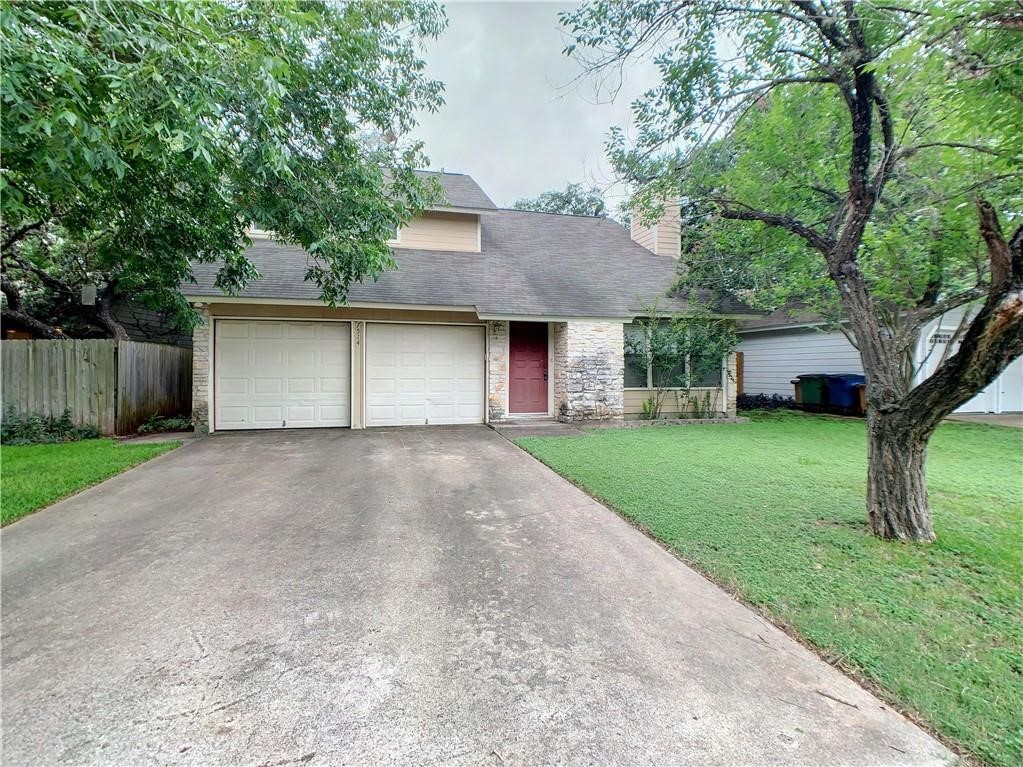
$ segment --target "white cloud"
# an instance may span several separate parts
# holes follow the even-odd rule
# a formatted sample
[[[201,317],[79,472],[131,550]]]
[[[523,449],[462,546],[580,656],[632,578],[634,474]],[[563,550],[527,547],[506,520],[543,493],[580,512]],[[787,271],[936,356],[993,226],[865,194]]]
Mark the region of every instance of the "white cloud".
[[[424,114],[414,137],[424,140],[432,168],[471,174],[499,206],[510,206],[514,200],[581,181],[606,188],[609,202],[615,206],[622,187],[612,187],[613,178],[603,146],[612,125],[629,126],[632,99],[655,82],[656,72],[649,62],[633,63],[627,71],[623,85],[614,102],[598,97],[596,83],[590,79],[578,80],[582,70],[577,62],[561,54],[567,40],[558,23],[558,11],[571,7],[560,3],[457,3],[446,6],[450,25],[441,39],[430,43],[425,54],[429,75],[445,83],[445,106],[436,114]]]

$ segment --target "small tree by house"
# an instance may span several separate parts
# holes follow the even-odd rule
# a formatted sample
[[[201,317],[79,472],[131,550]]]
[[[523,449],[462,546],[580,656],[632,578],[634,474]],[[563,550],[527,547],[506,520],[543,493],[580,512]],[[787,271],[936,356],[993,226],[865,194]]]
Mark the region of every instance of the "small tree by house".
[[[643,406],[643,417],[652,420],[659,419],[667,402],[682,417],[688,415],[698,418],[708,417],[723,409],[724,404],[714,400],[708,388],[722,384],[724,361],[736,348],[738,341],[732,321],[712,317],[701,312],[694,315],[676,315],[663,313],[656,307],[650,307],[643,317],[637,318],[628,329],[625,340],[626,364],[632,374],[642,376],[652,390]]]

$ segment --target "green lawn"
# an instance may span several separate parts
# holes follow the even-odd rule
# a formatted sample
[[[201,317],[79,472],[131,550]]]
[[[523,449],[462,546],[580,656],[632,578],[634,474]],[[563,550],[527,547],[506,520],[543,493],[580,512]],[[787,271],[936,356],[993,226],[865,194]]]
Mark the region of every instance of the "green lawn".
[[[167,442],[132,444],[119,443],[110,439],[95,439],[67,443],[0,447],[0,468],[2,483],[0,494],[0,519],[4,525],[178,446],[181,442]]]
[[[986,763],[1007,767],[1023,761],[1023,430],[970,424],[944,424],[932,439],[927,470],[938,541],[929,546],[883,542],[868,535],[865,518],[865,427],[861,421],[787,414],[755,416],[751,424],[597,430],[578,437],[530,438],[518,440],[522,447],[662,540],[692,564],[816,645],[824,656],[871,679],[893,699]]]

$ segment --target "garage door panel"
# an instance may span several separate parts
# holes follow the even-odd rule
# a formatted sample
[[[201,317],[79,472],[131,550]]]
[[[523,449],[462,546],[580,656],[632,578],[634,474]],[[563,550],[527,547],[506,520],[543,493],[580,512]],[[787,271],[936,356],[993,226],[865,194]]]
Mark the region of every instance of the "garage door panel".
[[[244,338],[249,338],[250,324],[242,322],[221,322],[218,328],[218,337],[221,339]]]
[[[226,406],[220,408],[218,413],[219,419],[219,424],[222,428],[224,424],[231,424],[244,423],[248,413],[248,407],[238,407]]]
[[[345,394],[349,387],[349,383],[347,379],[337,378],[320,378],[320,391],[323,393],[334,393]]]
[[[221,392],[227,394],[247,394],[249,383],[248,379],[229,378],[221,379],[219,387]]]
[[[320,353],[320,364],[327,367],[347,365],[350,355],[340,350],[336,351],[325,350]]]
[[[315,381],[311,378],[289,378],[287,382],[287,392],[290,394],[306,394],[315,392]]]
[[[314,350],[310,349],[304,349],[300,350],[289,350],[284,361],[289,368],[300,367],[313,367],[316,363],[316,355]]]
[[[216,324],[215,360],[215,427],[219,429],[258,429],[262,428],[350,426],[350,323],[337,323],[218,320]]]
[[[367,392],[366,414],[368,426],[432,424],[479,423],[483,421],[484,399],[484,340],[482,328],[464,326],[384,324],[368,323],[366,336]]]
[[[399,392],[403,395],[416,395],[425,393],[426,389],[426,381],[422,379],[399,378]]]
[[[280,350],[264,349],[254,349],[247,353],[252,359],[252,365],[259,367],[281,367],[283,360],[282,352]]]
[[[306,340],[316,338],[318,334],[318,329],[312,325],[304,324],[289,324],[287,331],[287,338],[294,340]]]
[[[252,381],[253,393],[263,395],[274,395],[283,393],[282,382],[281,378],[254,378]],[[239,392],[240,393],[246,393],[247,388]],[[241,382],[247,384],[246,380]]]
[[[252,337],[257,338],[271,338],[278,339],[283,337],[283,328],[281,323],[261,322],[252,325]]]
[[[287,409],[287,420],[296,426],[314,424],[317,420],[316,416],[317,412],[317,408],[310,406],[289,406]]]
[[[249,365],[249,358],[247,350],[236,345],[228,345],[222,348],[218,347],[218,361],[224,366],[239,367]]]

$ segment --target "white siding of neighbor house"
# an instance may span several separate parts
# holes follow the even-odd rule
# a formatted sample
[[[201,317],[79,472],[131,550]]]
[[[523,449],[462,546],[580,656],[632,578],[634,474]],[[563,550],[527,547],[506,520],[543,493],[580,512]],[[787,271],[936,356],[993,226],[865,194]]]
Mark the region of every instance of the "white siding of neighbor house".
[[[794,390],[791,381],[796,375],[807,373],[863,373],[858,352],[841,332],[824,333],[813,328],[792,328],[744,333],[738,350],[744,354],[743,369],[744,392],[748,394],[777,394],[792,397]],[[991,384],[955,411],[959,413],[1016,412],[1023,410],[1023,359],[1017,359]],[[940,332],[947,337],[952,336],[962,319],[963,310],[956,310],[931,323],[921,331],[914,355],[917,371],[914,379],[917,384],[933,373],[941,363],[944,347],[934,344],[935,333]],[[947,353],[954,353],[954,346]]]
[[[800,374],[815,373],[862,373],[862,366],[858,352],[841,332],[824,333],[810,328],[799,328],[747,333],[736,350],[743,353],[743,391],[748,394],[778,394],[784,396],[793,396],[794,390],[791,380]]]

